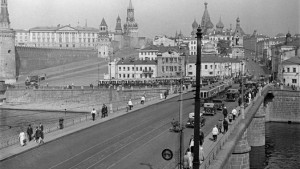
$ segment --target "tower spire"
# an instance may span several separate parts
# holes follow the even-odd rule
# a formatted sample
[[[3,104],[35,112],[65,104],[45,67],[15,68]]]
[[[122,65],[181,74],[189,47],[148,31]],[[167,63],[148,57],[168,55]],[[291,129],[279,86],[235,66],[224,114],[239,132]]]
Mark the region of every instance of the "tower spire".
[[[1,0],[1,7],[0,20],[1,28],[10,28],[10,24],[9,15],[7,7],[7,0]]]
[[[133,6],[131,0],[130,0],[128,9],[133,9]]]

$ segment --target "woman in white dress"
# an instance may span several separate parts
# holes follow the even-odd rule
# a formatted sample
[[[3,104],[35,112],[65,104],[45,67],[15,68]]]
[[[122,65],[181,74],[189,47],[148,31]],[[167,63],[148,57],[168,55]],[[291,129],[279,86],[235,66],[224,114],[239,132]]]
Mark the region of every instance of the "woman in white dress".
[[[19,135],[20,145],[23,146],[25,145],[26,141],[26,137],[25,132],[21,131],[21,133]]]

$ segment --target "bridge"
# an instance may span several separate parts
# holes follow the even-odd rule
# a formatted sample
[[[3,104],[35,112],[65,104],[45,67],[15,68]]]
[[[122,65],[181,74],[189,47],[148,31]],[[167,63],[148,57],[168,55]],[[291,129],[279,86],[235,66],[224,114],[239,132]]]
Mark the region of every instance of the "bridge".
[[[286,122],[290,123],[295,122],[300,123],[300,91],[283,90],[267,84],[259,93],[259,94],[245,110],[244,120],[241,114],[234,123],[230,127],[229,131],[220,139],[210,147],[207,153],[206,151],[206,157],[200,167],[202,169],[245,169],[250,168],[250,163],[249,154],[251,150],[251,147],[264,146],[265,144],[265,122],[270,121]]]

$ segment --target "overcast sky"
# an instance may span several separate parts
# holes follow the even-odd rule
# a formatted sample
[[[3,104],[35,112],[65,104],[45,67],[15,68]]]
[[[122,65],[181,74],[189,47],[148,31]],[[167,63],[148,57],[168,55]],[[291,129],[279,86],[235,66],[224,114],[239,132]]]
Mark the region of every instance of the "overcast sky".
[[[300,0],[131,0],[135,11],[135,19],[139,26],[139,36],[153,37],[156,35],[174,35],[176,30],[181,31],[185,36],[189,35],[192,30],[191,26],[195,18],[200,23],[204,10],[204,2],[208,2],[208,10],[212,21],[215,26],[221,17],[226,29],[230,27],[230,23],[235,29],[236,19],[239,15],[241,22],[241,26],[246,33],[252,34],[255,29],[260,33],[273,36],[279,33],[287,33],[289,30],[291,34],[299,33],[300,27]],[[38,26],[55,26],[59,24],[64,25],[71,24],[71,26],[84,25],[86,18],[88,26],[94,27],[98,27],[103,17],[105,18],[110,30],[114,30],[118,14],[122,21],[122,26],[125,22],[127,9],[130,0],[8,0],[8,8],[10,16],[11,27],[15,29],[27,29]]]

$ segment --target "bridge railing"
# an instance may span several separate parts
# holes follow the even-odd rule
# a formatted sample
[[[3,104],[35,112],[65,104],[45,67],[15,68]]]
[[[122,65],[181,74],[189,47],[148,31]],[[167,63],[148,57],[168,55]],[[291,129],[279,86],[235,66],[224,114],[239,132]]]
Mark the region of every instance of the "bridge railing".
[[[239,115],[235,121],[230,125],[227,132],[215,143],[214,144],[214,148],[210,151],[208,153],[205,159],[200,166],[200,169],[205,169],[209,168],[209,167],[215,159],[216,159],[217,155],[228,140],[229,137],[233,132],[236,126],[237,126],[241,123],[242,119],[242,116],[240,112]],[[253,103],[257,100],[260,95],[258,94],[261,92],[262,95],[264,95],[268,92],[270,85],[267,85],[258,93],[251,103],[245,108],[245,114],[247,114]]]

